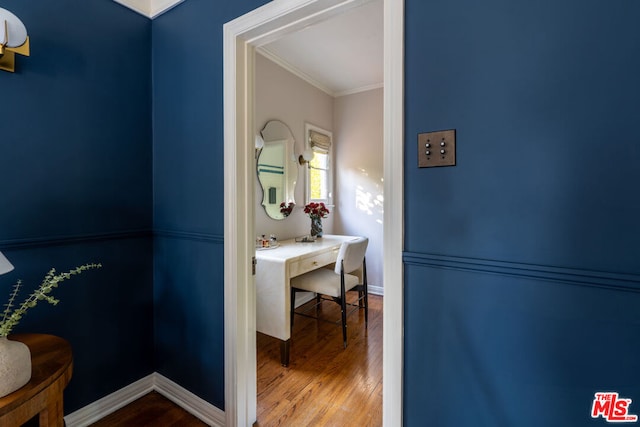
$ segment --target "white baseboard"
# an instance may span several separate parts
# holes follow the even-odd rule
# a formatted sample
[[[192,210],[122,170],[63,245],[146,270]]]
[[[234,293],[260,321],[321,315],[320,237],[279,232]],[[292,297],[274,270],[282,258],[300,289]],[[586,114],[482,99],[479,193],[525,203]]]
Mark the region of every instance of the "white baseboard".
[[[225,413],[220,409],[185,389],[169,379],[157,373],[154,373],[155,381],[155,390],[205,423],[210,426],[217,427],[222,427],[226,424],[225,417]]]
[[[311,292],[301,292],[296,295],[295,308],[297,308],[306,303],[314,299],[316,294]]]
[[[384,296],[384,287],[378,286],[368,285],[368,293],[376,295]]]
[[[202,399],[160,374],[154,373],[147,376],[68,415],[64,417],[67,427],[85,427],[92,424],[152,391],[156,391],[204,422],[210,426],[221,427],[225,426],[225,412]],[[368,289],[369,293],[384,296],[384,288],[370,285]],[[302,294],[296,305],[302,304],[314,298],[314,293]]]
[[[85,427],[99,420],[152,391],[156,391],[195,416],[210,426],[221,427],[225,426],[225,412],[207,402],[165,377],[157,373],[153,373],[68,415],[64,417],[67,427]]]
[[[153,373],[131,384],[84,407],[64,417],[67,427],[85,427],[95,422],[109,414],[123,407],[153,390],[154,388]]]

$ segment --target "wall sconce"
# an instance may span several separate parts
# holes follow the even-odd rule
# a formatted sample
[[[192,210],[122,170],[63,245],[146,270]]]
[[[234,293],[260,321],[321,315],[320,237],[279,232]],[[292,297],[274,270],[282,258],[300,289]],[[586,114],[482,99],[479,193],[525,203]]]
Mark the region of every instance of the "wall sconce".
[[[26,56],[30,56],[30,46],[29,39],[26,28],[19,18],[12,13],[5,9],[0,8],[0,69],[11,72],[15,72],[15,53]]]
[[[0,251],[0,274],[4,274],[13,270],[15,268],[14,267]]]
[[[255,158],[257,159],[261,151],[264,146],[264,141],[260,134],[256,134],[255,141]]]
[[[299,164],[301,165],[308,164],[313,158],[313,151],[308,148],[304,150],[304,151],[299,157]]]

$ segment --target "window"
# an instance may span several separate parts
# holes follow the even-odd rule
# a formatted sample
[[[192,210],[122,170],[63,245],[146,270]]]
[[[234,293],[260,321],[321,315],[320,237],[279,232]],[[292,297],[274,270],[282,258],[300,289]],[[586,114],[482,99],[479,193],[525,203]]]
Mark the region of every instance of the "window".
[[[333,201],[332,176],[331,166],[332,160],[332,133],[308,124],[305,124],[305,133],[307,136],[307,148],[312,152],[313,156],[308,164],[307,173],[307,202],[323,202],[328,205],[331,205]]]

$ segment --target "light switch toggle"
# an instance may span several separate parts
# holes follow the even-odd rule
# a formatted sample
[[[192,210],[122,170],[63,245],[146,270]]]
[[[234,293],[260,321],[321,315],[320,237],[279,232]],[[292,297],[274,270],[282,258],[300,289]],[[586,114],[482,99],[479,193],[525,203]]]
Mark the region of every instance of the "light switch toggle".
[[[449,130],[437,131],[418,134],[418,165],[420,168],[425,167],[452,166],[456,166],[456,147],[455,140],[456,132],[454,128]],[[438,151],[434,152],[431,148],[435,145],[440,147]]]

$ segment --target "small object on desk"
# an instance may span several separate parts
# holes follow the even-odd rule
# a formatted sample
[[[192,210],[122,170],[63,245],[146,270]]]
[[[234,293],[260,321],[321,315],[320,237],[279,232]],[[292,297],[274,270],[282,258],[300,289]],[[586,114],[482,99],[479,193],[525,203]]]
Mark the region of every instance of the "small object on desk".
[[[295,238],[295,241],[298,242],[305,243],[310,242],[314,242],[316,241],[316,237],[315,236],[305,235],[307,236],[303,236]]]
[[[275,236],[271,234],[269,239],[267,239],[264,234],[260,237],[257,237],[256,242],[256,250],[273,249],[278,247],[279,246]]]
[[[256,251],[261,251],[266,250],[275,249],[279,247],[279,244],[275,243],[276,244],[271,244],[267,246],[264,246],[256,247]]]

